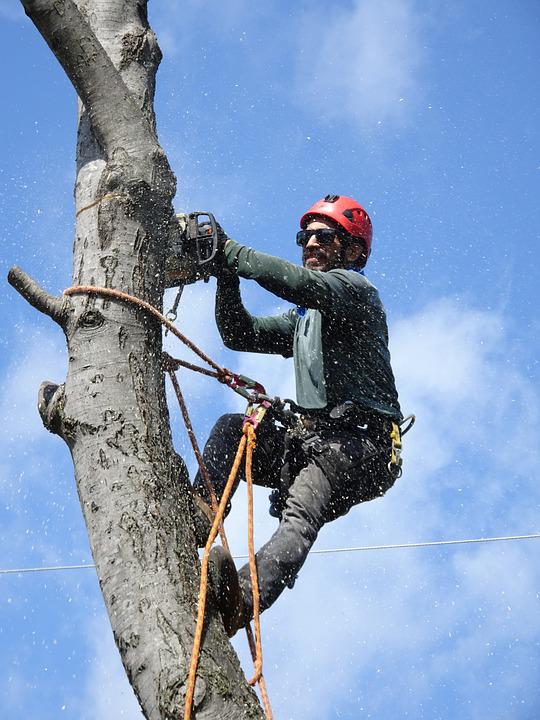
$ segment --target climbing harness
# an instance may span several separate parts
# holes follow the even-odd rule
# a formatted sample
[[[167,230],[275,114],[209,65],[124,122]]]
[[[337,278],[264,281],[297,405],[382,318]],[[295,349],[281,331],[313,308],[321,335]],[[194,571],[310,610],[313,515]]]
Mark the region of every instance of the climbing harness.
[[[350,423],[354,421],[358,422],[359,417],[352,414],[359,411],[352,401],[346,401],[332,408],[327,415],[304,415],[292,400],[281,401],[275,397],[272,406],[273,412],[280,421],[289,428],[289,434],[301,440],[304,451],[308,454],[317,457],[324,453],[327,447],[319,435],[319,430],[330,422],[335,423],[346,420]],[[384,423],[384,432],[388,432],[386,422],[390,423],[390,459],[387,465],[388,470],[398,479],[402,474],[402,438],[414,425],[416,417],[411,414],[399,422],[390,419]],[[359,420],[365,424],[356,427],[367,429],[371,424],[370,415],[362,414]],[[387,451],[384,447],[367,458],[371,458]],[[285,410],[285,404],[289,404],[290,410]]]
[[[163,367],[171,379],[194,452],[210,496],[214,519],[202,557],[197,619],[185,697],[184,720],[191,720],[197,670],[204,627],[208,579],[209,553],[219,532],[225,550],[229,548],[223,525],[223,519],[244,452],[246,456],[246,479],[248,491],[248,548],[250,573],[253,595],[253,632],[248,621],[245,628],[254,665],[254,676],[247,682],[252,686],[258,683],[267,720],[272,720],[273,716],[263,675],[262,644],[260,626],[260,595],[255,558],[253,532],[253,499],[252,456],[256,440],[256,430],[271,404],[271,400],[261,384],[245,376],[231,372],[214,361],[174,326],[171,320],[146,301],[118,290],[86,285],[67,288],[63,295],[89,294],[123,301],[143,309],[155,318],[213,369],[209,370],[163,353]],[[242,435],[231,471],[219,505],[194,434],[193,428],[175,372],[180,366],[215,378],[249,401],[244,418]]]

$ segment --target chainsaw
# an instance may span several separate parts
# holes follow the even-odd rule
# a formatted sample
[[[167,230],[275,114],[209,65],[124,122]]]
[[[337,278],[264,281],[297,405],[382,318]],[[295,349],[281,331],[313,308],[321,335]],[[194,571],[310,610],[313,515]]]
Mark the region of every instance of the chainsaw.
[[[177,311],[184,287],[201,279],[207,282],[210,276],[210,270],[212,262],[215,258],[219,247],[219,227],[212,212],[197,211],[186,214],[176,214],[177,225],[174,232],[170,250],[165,265],[165,288],[178,287],[178,291],[173,306],[166,316],[172,323],[177,319]]]

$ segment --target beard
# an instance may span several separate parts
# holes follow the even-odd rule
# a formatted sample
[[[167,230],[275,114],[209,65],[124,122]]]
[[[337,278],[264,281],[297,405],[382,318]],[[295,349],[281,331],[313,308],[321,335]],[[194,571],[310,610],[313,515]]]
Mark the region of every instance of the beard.
[[[303,266],[307,269],[325,272],[332,269],[345,267],[344,263],[345,259],[343,251],[338,254],[334,252],[328,252],[323,248],[313,248],[308,250],[304,250],[302,257]]]

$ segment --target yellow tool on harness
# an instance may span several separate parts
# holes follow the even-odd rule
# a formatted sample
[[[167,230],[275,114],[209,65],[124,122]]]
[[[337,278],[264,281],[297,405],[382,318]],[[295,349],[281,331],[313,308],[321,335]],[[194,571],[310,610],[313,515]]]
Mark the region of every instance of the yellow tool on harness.
[[[403,461],[401,457],[402,447],[403,449],[402,438],[412,427],[416,420],[415,415],[410,415],[405,418],[399,424],[392,420],[392,429],[390,434],[391,442],[391,457],[388,465],[388,469],[397,473],[398,478],[402,475],[402,465]],[[405,423],[408,423],[404,429],[402,429]]]

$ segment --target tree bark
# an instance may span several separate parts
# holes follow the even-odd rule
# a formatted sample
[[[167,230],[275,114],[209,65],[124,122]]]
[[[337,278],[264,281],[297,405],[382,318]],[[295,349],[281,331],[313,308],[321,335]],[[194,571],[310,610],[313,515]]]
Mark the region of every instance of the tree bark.
[[[73,458],[77,486],[104,600],[125,669],[147,720],[176,720],[182,716],[189,660],[193,638],[200,567],[193,530],[191,493],[185,465],[173,450],[161,363],[161,328],[155,320],[129,304],[83,295],[55,298],[42,291],[21,269],[13,268],[8,280],[27,300],[62,326],[67,340],[69,367],[64,385],[44,383],[39,391],[39,409],[45,426],[66,440]],[[25,9],[66,71],[80,98],[75,196],[77,217],[74,246],[73,284],[87,284],[123,290],[161,308],[164,258],[174,225],[172,202],[176,181],[157,139],[153,107],[155,75],[161,56],[155,37],[147,22],[146,0],[29,0],[22,0]],[[255,693],[248,687],[236,656],[211,605],[199,668],[193,716],[199,719],[263,718]]]

